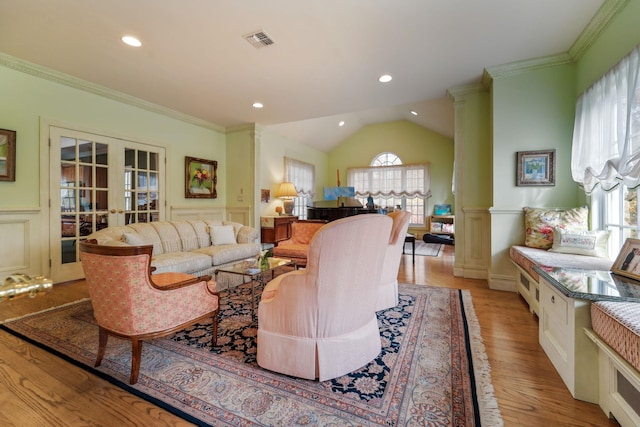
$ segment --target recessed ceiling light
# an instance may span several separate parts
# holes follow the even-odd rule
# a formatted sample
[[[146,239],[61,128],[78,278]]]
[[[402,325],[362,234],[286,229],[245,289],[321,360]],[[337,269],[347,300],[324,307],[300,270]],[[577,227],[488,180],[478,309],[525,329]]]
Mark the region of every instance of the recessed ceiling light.
[[[339,124],[340,127],[344,126],[345,122],[344,121],[340,121]]]
[[[141,41],[135,37],[131,36],[122,36],[122,41],[126,44],[133,47],[141,47],[142,45]]]
[[[259,108],[263,108],[264,105],[262,103],[258,102],[254,102],[252,105],[254,106],[252,107],[259,109]]]
[[[380,76],[378,80],[380,81],[378,82],[385,83],[389,82],[392,80],[392,76],[387,74]]]
[[[416,111],[412,110],[411,109],[410,113],[415,116],[418,116],[418,113]]]

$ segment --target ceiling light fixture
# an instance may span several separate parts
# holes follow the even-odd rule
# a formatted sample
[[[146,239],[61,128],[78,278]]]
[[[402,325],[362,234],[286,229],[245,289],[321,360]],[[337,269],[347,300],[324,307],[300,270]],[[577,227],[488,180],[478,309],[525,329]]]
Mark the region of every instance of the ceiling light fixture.
[[[135,37],[131,36],[123,36],[121,39],[124,43],[130,46],[135,47],[141,47],[142,45],[141,41]]]
[[[416,111],[412,110],[411,109],[410,113],[415,116],[418,116],[418,113]]]
[[[340,127],[344,126],[345,122],[344,121],[340,121],[339,124]]]
[[[380,81],[378,82],[385,83],[389,82],[392,80],[392,76],[387,74],[380,76],[378,80]]]
[[[258,109],[263,108],[264,105],[260,102],[255,102],[251,105],[253,105],[253,107]]]

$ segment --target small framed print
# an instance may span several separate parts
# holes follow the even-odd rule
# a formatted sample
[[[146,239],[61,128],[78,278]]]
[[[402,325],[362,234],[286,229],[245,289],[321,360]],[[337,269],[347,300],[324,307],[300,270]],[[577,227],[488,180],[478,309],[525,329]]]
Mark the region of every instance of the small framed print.
[[[527,151],[517,152],[517,175],[516,186],[555,186],[555,148],[554,150],[532,151]]]
[[[15,181],[16,150],[16,131],[10,130],[0,129],[0,181]]]
[[[611,268],[612,273],[628,277],[636,280],[640,280],[640,239],[631,238],[627,238]]]
[[[217,180],[217,161],[203,159],[191,157],[185,157],[185,198],[217,198],[217,192],[216,188]]]

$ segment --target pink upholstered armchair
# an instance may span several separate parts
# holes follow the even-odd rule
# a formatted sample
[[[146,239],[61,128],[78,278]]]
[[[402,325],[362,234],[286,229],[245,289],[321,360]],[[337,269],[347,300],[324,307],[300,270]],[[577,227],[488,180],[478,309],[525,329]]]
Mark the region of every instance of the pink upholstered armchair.
[[[217,335],[218,296],[210,276],[198,277],[183,273],[162,273],[151,276],[151,258],[153,246],[99,246],[93,242],[80,242],[80,257],[88,286],[95,317],[99,327],[99,346],[95,366],[99,366],[104,355],[109,335],[132,339],[132,364],[130,378],[130,384],[136,384],[140,367],[143,340],[149,340],[176,332],[196,323],[212,318],[213,332],[212,345],[216,345]]]
[[[371,286],[378,283],[392,224],[391,218],[377,213],[344,218],[327,224],[318,231],[310,242],[307,268],[283,274],[268,283],[263,292],[258,312],[257,362],[261,367],[292,376],[323,381],[349,373],[367,364],[377,356],[382,348],[376,314],[378,292]]]
[[[304,267],[307,263],[307,254],[309,249],[309,245],[313,237],[320,228],[325,225],[325,222],[313,221],[297,221],[292,223],[292,230],[290,239],[279,242],[277,246],[273,248],[273,256],[288,259],[295,261],[298,267]]]
[[[398,283],[397,278],[405,240],[411,214],[405,211],[395,211],[387,215],[393,219],[393,224],[389,240],[386,251],[378,288],[378,300],[376,308],[378,311],[394,307],[398,304]]]

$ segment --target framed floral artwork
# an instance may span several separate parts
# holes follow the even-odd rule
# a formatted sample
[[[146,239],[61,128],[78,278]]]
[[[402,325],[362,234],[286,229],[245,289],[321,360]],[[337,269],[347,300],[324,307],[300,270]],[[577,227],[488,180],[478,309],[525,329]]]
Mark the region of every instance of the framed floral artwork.
[[[552,150],[534,151],[527,151],[517,152],[517,175],[516,186],[555,186],[555,149]]]
[[[186,175],[185,182],[185,198],[217,198],[217,192],[216,188],[217,180],[217,161],[191,157],[186,156],[185,159],[185,171]]]
[[[0,181],[15,181],[16,148],[16,131],[0,129]]]

